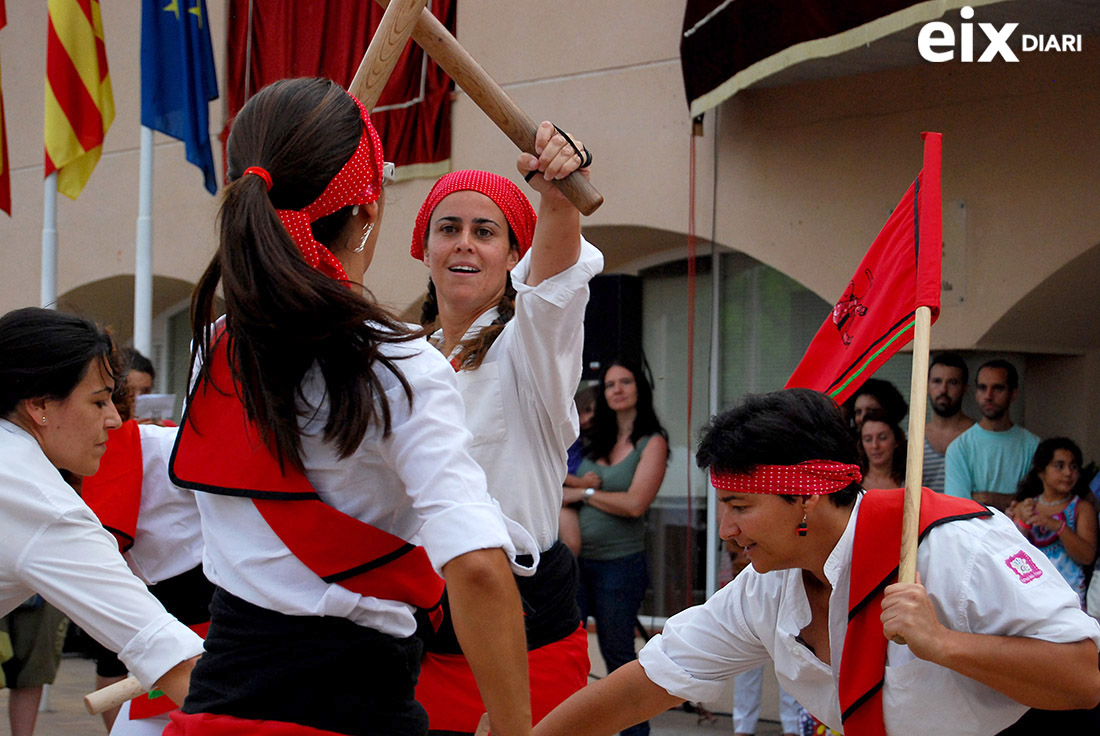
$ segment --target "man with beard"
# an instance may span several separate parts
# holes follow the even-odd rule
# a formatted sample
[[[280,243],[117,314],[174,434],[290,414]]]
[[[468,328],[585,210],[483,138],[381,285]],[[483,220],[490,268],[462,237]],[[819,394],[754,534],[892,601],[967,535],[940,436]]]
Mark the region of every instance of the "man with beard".
[[[1018,395],[1018,374],[1014,366],[1005,360],[995,359],[985,363],[977,370],[976,395],[981,415],[979,422],[961,434],[947,449],[945,463],[945,492],[950,495],[970,498],[1002,510],[1006,509],[1014,497],[1018,482],[1025,476],[1040,439],[1022,427],[1014,426],[1008,410]]]
[[[974,424],[974,420],[962,411],[962,403],[968,387],[968,368],[962,357],[955,353],[945,352],[937,355],[932,359],[929,370],[927,392],[933,411],[932,419],[926,424],[923,462],[922,485],[938,492],[943,492],[945,483],[945,455],[948,445],[957,437]]]

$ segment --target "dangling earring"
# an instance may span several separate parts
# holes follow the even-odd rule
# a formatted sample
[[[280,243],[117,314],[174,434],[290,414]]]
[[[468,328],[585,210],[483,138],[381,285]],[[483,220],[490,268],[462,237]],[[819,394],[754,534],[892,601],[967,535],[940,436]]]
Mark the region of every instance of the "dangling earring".
[[[361,239],[359,246],[352,251],[358,253],[363,252],[374,227],[374,223],[372,222],[364,227],[364,233]]]
[[[807,518],[805,512],[803,518],[799,523],[796,528],[796,532],[799,537],[803,537],[807,536],[808,530]]]

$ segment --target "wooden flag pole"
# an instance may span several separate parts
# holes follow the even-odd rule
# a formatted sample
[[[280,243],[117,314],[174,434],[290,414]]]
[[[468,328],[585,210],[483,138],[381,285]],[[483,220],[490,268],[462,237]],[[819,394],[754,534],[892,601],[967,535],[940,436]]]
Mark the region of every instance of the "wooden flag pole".
[[[411,36],[424,50],[462,89],[520,150],[533,154],[537,125],[503,90],[430,11],[423,9]],[[603,197],[581,173],[575,172],[567,177],[553,182],[582,214],[590,215],[603,203]],[[387,6],[389,0],[377,0],[380,5]]]
[[[148,691],[134,676],[130,676],[125,679],[88,694],[84,698],[85,707],[90,714],[96,715],[115,707],[119,707],[127,701],[144,694]]]
[[[358,69],[347,90],[357,98],[369,112],[375,107],[390,76],[411,36],[419,18],[425,10],[426,0],[394,0],[386,9],[378,27],[370,42]]]
[[[914,329],[914,342],[911,383],[909,429],[899,571],[899,583],[913,583],[916,579],[916,565],[922,480],[927,391],[927,382],[930,344],[931,310],[926,305],[916,309]]]

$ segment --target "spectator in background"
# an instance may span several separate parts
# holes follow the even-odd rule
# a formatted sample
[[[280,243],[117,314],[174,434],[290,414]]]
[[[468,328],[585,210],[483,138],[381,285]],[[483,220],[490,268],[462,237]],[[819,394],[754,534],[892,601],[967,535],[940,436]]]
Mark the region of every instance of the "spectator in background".
[[[866,413],[873,412],[885,417],[889,421],[900,425],[908,412],[908,404],[896,387],[889,381],[871,378],[866,381],[845,401],[845,405],[850,407],[849,415],[854,428],[858,428]]]
[[[131,347],[122,350],[127,387],[133,396],[148,394],[153,392],[155,377],[155,369],[151,361],[135,349]]]
[[[593,425],[596,398],[595,389],[591,386],[584,386],[577,391],[574,397],[579,419],[579,434],[577,440],[569,447],[567,455],[567,475],[563,484],[563,488],[582,489],[590,488],[599,489],[602,481],[598,474],[590,471],[581,476],[576,475],[582,461],[588,435]],[[566,504],[564,498],[559,519],[559,539],[576,555],[580,554],[581,540],[578,513],[581,502]]]
[[[863,487],[867,490],[898,488],[903,487],[905,481],[907,446],[905,432],[895,423],[887,420],[885,416],[875,413],[866,413],[859,428],[859,447],[860,468],[863,475]]]
[[[637,616],[649,582],[645,554],[645,516],[663,481],[669,454],[667,435],[653,409],[651,385],[639,366],[615,359],[600,374],[596,398],[596,412],[588,449],[578,472],[594,472],[602,478],[601,489],[565,489],[566,499],[584,503],[579,512],[582,544],[580,558],[581,586],[579,599],[583,622],[590,613],[596,619],[599,648],[609,673],[636,659],[634,641]],[[646,736],[650,726],[644,721],[623,732],[631,736]]]
[[[1086,573],[1095,561],[1097,550],[1097,510],[1092,501],[1089,489],[1081,477],[1082,454],[1077,444],[1064,436],[1041,441],[1033,457],[1030,470],[1020,483],[1015,502],[1009,508],[1008,513],[1031,543],[1043,551],[1085,604]]]
[[[979,367],[976,380],[976,396],[981,416],[980,421],[962,433],[948,446],[945,458],[945,492],[950,495],[970,498],[1002,510],[1006,510],[1015,496],[1017,484],[1025,477],[1039,443],[1038,436],[1012,423],[1009,409],[1019,394],[1019,380],[1016,368],[1010,362],[995,358]]]
[[[37,594],[0,619],[0,631],[10,636],[13,656],[2,664],[3,673],[0,685],[10,687],[8,706],[11,736],[31,736],[34,731],[44,685],[53,684],[61,660],[62,648],[69,621],[61,612]]]
[[[945,455],[947,448],[954,439],[974,424],[974,420],[962,411],[962,404],[968,388],[969,373],[965,361],[956,353],[946,352],[933,356],[929,370],[927,391],[932,410],[932,417],[926,425],[923,459],[922,485],[938,492],[943,492],[945,483]]]

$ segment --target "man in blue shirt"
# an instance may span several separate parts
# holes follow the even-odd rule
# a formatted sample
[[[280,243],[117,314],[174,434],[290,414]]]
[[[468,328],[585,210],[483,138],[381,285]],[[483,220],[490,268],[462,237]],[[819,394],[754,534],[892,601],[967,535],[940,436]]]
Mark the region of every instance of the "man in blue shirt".
[[[961,434],[947,448],[945,464],[945,493],[955,496],[967,497],[1002,510],[1006,509],[1014,497],[1018,483],[1026,474],[1039,441],[1037,436],[1012,422],[1009,410],[1019,391],[1017,370],[1009,361],[996,359],[984,363],[977,372],[976,397],[981,415],[979,422]]]

